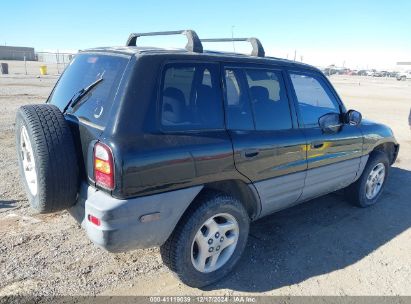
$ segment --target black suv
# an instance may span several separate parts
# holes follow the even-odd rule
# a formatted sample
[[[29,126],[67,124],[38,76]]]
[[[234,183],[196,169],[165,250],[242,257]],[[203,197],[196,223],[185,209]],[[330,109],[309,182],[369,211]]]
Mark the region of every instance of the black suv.
[[[361,114],[353,110],[347,110],[327,78],[317,69],[308,65],[282,59],[265,57],[262,45],[257,38],[235,39],[252,43],[252,56],[218,52],[203,51],[202,42],[234,41],[230,39],[199,39],[194,31],[186,31],[132,34],[124,47],[91,48],[76,55],[59,80],[45,104],[24,106],[19,109],[16,120],[16,137],[20,171],[31,205],[41,213],[67,209],[80,221],[93,243],[113,252],[118,252],[161,245],[161,255],[166,265],[186,284],[198,287],[217,281],[233,269],[246,245],[250,222],[277,211],[328,193],[345,188],[350,201],[362,207],[373,205],[381,195],[390,166],[395,162],[399,147],[389,127],[361,119]],[[164,49],[136,46],[139,36],[185,34],[188,41],[185,49]]]

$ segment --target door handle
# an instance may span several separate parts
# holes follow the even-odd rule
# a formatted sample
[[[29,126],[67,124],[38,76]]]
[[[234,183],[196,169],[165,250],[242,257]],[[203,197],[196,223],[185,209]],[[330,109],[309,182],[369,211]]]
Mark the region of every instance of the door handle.
[[[246,150],[243,152],[244,158],[248,159],[256,157],[259,153],[259,151],[255,149],[248,149],[250,150]]]
[[[311,145],[312,148],[317,149],[322,148],[324,146],[324,142],[312,142]]]

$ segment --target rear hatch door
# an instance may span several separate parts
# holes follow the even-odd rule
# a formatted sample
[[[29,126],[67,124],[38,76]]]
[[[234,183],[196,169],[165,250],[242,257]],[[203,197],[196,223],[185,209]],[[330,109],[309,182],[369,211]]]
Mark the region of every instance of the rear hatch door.
[[[126,68],[130,61],[130,56],[113,53],[91,53],[85,52],[75,56],[58,81],[51,94],[47,102],[56,105],[62,112],[69,102],[80,90],[85,88],[100,78],[104,80],[87,94],[73,107],[68,107],[65,116],[70,125],[76,145],[76,148],[79,161],[78,165],[83,178],[89,180],[92,184],[94,181],[92,166],[92,150],[95,143],[101,135],[117,107],[119,96],[118,91],[125,72]]]

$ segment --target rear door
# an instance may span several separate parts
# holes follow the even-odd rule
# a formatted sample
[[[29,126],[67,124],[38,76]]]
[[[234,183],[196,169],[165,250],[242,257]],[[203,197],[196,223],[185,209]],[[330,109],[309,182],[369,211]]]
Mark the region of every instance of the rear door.
[[[123,160],[122,174],[123,186],[121,194],[127,197],[139,196],[180,189],[221,180],[234,179],[242,176],[235,170],[231,140],[224,126],[224,114],[221,89],[220,68],[219,63],[190,61],[169,61],[163,65],[157,103],[151,103],[157,110],[157,118],[147,115],[147,119],[151,124],[154,119],[156,123],[156,130],[137,135],[124,145]]]
[[[361,160],[363,140],[361,131],[358,127],[347,124],[343,124],[338,132],[328,134],[323,132],[319,126],[318,119],[323,115],[329,113],[339,113],[341,118],[345,108],[332,87],[322,74],[314,72],[298,71],[290,71],[289,75],[292,86],[292,94],[294,98],[300,123],[307,140],[307,155],[308,169],[303,194],[299,200],[305,200],[328,193],[347,186],[354,181],[359,170]]]
[[[295,113],[290,104],[285,85],[283,71],[274,69],[263,69],[251,66],[227,66],[223,70],[225,94],[226,125],[233,143],[235,164],[238,171],[252,181],[257,189],[262,203],[262,216],[289,206],[296,202],[302,193],[307,165],[305,147],[306,141],[303,133],[297,126]]]

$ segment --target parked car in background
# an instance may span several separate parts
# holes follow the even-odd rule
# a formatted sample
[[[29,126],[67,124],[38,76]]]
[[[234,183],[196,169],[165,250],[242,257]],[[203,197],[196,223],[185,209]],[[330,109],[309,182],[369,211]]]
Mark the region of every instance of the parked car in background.
[[[410,109],[410,113],[409,114],[408,121],[410,129],[411,131],[411,107]]]
[[[399,74],[400,73],[396,71],[392,71],[387,74],[389,74],[388,77],[396,78]]]
[[[376,72],[376,70],[367,70],[366,72],[366,76],[374,76],[374,75]]]
[[[322,71],[324,75],[329,76],[330,76],[330,69],[328,68],[323,68],[322,70],[321,68],[321,73]]]
[[[357,75],[362,76],[367,76],[367,70],[359,70],[357,74]]]
[[[389,77],[389,72],[387,71],[381,71],[382,77]]]
[[[402,72],[398,73],[397,78],[397,80],[404,80],[411,79],[411,69],[410,71]]]
[[[346,69],[342,70],[342,75],[349,75],[349,76],[353,75],[353,71],[349,69]]]
[[[335,75],[340,75],[341,73],[341,71],[339,69],[335,68],[328,68],[324,69],[324,74],[328,76]]]

